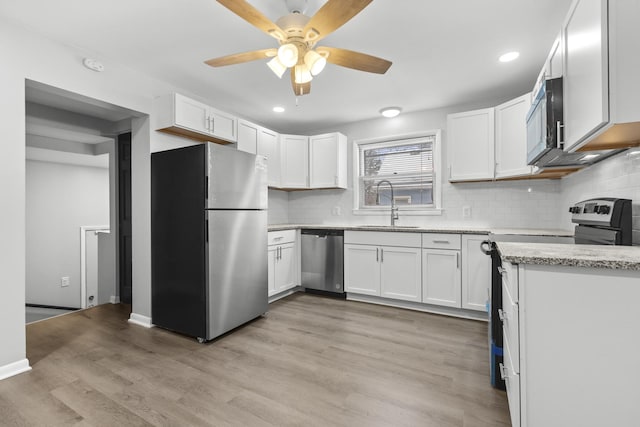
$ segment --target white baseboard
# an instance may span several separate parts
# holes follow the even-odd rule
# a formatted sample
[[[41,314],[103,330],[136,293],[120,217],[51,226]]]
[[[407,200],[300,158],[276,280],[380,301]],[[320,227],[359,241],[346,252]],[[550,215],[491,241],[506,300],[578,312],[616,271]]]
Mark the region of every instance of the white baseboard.
[[[481,321],[488,321],[488,317],[486,312],[461,309],[447,307],[407,301],[389,299],[385,298],[361,294],[347,293],[347,300],[369,303],[419,311],[430,313]]]
[[[29,361],[25,357],[25,359],[2,366],[0,366],[0,380],[2,380],[24,372],[30,371],[32,369],[29,365]]]
[[[130,317],[128,320],[129,323],[135,324],[146,328],[151,328],[155,326],[153,325],[150,317],[134,313],[131,313]]]
[[[119,296],[111,296],[110,299],[110,303],[113,304],[118,304],[120,303],[120,299]]]

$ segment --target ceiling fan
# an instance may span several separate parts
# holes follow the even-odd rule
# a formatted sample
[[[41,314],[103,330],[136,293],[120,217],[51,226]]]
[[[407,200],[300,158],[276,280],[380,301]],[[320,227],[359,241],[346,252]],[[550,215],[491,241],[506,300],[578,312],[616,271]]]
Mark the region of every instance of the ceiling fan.
[[[218,67],[237,64],[267,58],[271,58],[267,64],[280,79],[289,68],[294,93],[298,96],[310,93],[310,81],[322,71],[327,62],[349,68],[374,73],[383,74],[391,67],[391,62],[377,57],[344,49],[323,46],[316,48],[317,42],[342,26],[367,6],[373,0],[328,0],[313,17],[306,16],[300,5],[305,5],[306,1],[285,0],[289,7],[290,13],[273,22],[245,0],[216,0],[221,4],[262,31],[278,40],[281,47],[234,54],[205,61],[209,66]]]

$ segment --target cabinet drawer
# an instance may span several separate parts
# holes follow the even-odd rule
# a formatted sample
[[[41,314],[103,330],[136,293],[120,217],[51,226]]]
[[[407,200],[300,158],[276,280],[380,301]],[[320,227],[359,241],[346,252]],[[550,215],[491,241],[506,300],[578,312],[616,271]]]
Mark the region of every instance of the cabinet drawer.
[[[500,270],[501,275],[503,284],[505,284],[513,301],[517,303],[519,301],[518,290],[518,272],[517,265],[512,264],[503,260],[502,261],[502,266]]]
[[[346,230],[344,234],[344,244],[360,244],[382,246],[388,246],[411,247],[419,248],[421,243],[421,238],[420,233],[408,232],[383,232],[361,231],[354,231]]]
[[[422,248],[448,249],[461,250],[461,234],[436,233],[422,233]]]
[[[511,354],[513,358],[513,368],[517,374],[520,372],[519,359],[519,305],[513,302],[504,284],[503,283],[502,307],[501,318],[503,326],[504,341],[509,341]]]
[[[285,230],[268,232],[268,245],[272,245],[279,244],[295,242],[297,230],[293,229],[291,230]]]
[[[511,348],[509,343],[505,338],[504,343],[504,355],[503,362],[500,367],[500,374],[505,381],[509,408],[511,419],[512,427],[520,427],[521,424],[520,419],[521,406],[520,393],[520,377],[518,373],[516,373],[513,367],[513,356],[511,353]]]

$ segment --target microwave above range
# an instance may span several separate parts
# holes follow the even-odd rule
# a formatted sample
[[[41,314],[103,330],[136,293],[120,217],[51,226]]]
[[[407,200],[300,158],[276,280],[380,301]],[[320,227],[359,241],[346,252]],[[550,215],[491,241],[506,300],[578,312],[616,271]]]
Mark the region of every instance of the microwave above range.
[[[623,151],[622,149],[570,152],[563,151],[564,120],[563,115],[563,81],[562,77],[544,80],[534,99],[526,118],[527,140],[527,164],[541,168],[552,168],[581,167],[590,165]]]

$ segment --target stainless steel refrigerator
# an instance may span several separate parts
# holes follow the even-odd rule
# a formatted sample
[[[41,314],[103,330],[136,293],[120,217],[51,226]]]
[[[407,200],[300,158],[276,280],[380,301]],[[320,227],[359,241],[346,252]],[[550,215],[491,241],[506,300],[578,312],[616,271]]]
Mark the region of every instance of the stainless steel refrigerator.
[[[158,326],[195,337],[202,341],[211,340],[265,313],[268,309],[267,234],[267,182],[265,158],[211,143],[154,153],[151,161],[152,183],[152,322]]]

